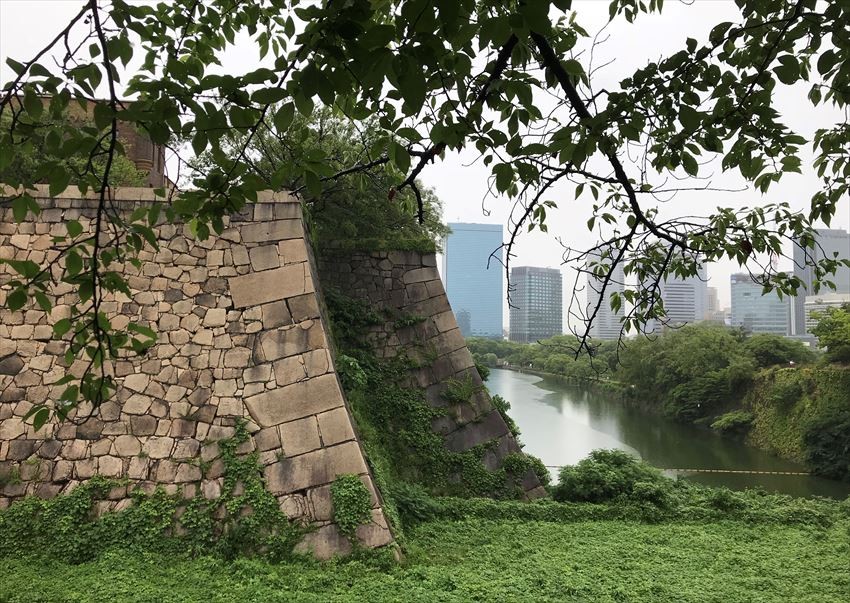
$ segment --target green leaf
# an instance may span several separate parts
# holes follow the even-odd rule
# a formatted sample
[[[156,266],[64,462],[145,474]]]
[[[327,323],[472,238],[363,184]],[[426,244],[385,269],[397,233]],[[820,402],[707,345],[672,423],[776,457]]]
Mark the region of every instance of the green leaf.
[[[64,318],[56,322],[53,327],[53,331],[56,336],[61,338],[64,335],[70,330],[72,325],[70,319]]]
[[[6,62],[11,68],[15,73],[16,75],[20,75],[26,70],[25,66],[21,63],[10,58],[6,58]]]
[[[700,113],[688,105],[681,105],[679,109],[679,120],[688,132],[693,132],[697,130],[702,122],[702,118]]]
[[[192,139],[192,148],[196,155],[201,155],[205,150],[208,144],[208,139],[206,133],[202,130],[198,130],[195,134]]]
[[[94,117],[96,128],[103,130],[110,126],[113,119],[113,112],[110,106],[104,102],[97,102],[94,106]]]
[[[792,55],[784,55],[778,58],[780,65],[774,68],[774,71],[779,79],[783,84],[790,85],[796,82],[800,76],[800,66],[798,60]]]
[[[275,127],[279,133],[283,133],[287,131],[293,121],[295,108],[292,102],[287,102],[280,107],[274,114],[273,121]]]
[[[66,256],[65,267],[71,277],[77,274],[82,270],[83,262],[79,254],[75,249],[71,249]]]
[[[405,174],[409,171],[411,161],[409,153],[404,146],[393,140],[390,144],[389,154],[391,160],[402,173]]]
[[[301,115],[305,117],[309,117],[313,111],[314,105],[313,101],[309,98],[299,91],[294,97],[295,105]]]
[[[6,304],[9,310],[14,312],[22,308],[27,303],[27,295],[23,289],[18,288],[11,292],[7,297]]]
[[[48,297],[43,293],[38,291],[34,293],[34,297],[37,303],[42,310],[49,313],[52,309],[52,305]]]
[[[50,172],[49,189],[49,195],[52,197],[59,195],[67,189],[70,183],[71,178],[71,174],[68,170],[61,166],[58,166]]]
[[[494,166],[493,171],[496,178],[496,187],[499,193],[507,190],[513,179],[513,169],[511,165],[507,163],[502,163]]]
[[[68,220],[66,223],[67,234],[71,237],[76,237],[80,235],[83,231],[83,226],[76,220]]]
[[[23,105],[27,112],[33,120],[39,120],[43,111],[43,105],[42,101],[31,86],[28,86],[24,92]]]
[[[258,90],[252,94],[252,101],[258,104],[265,105],[276,103],[288,97],[287,91],[281,88],[266,88]]]

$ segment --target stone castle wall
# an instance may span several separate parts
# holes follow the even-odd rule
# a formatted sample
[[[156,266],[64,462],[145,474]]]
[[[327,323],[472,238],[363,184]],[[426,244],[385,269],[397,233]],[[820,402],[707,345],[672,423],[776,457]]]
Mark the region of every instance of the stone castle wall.
[[[419,367],[409,371],[409,385],[425,389],[426,402],[447,412],[432,423],[433,430],[442,436],[447,447],[454,452],[463,452],[484,443],[496,443],[486,452],[483,462],[490,471],[499,468],[506,455],[522,451],[500,413],[494,407],[459,329],[436,267],[435,253],[388,251],[360,252],[330,251],[319,258],[319,275],[323,283],[367,304],[372,309],[388,317],[384,323],[373,327],[367,336],[377,356],[387,358],[403,353],[418,361]],[[476,391],[471,398],[463,403],[450,403],[443,394],[451,380],[468,381]],[[531,470],[521,479],[527,498],[537,498],[546,494],[535,474]]]
[[[68,316],[78,301],[70,285],[59,285],[49,315],[33,304],[18,312],[0,311],[0,508],[26,495],[49,497],[66,492],[91,476],[128,477],[132,487],[151,489],[162,484],[169,492],[214,497],[221,491],[223,466],[215,442],[233,435],[238,420],[246,420],[252,436],[239,452],[258,451],[267,485],[289,518],[318,526],[301,545],[323,558],[350,547],[333,524],[329,486],[338,474],[358,473],[373,494],[373,522],[358,529],[358,538],[368,546],[382,546],[392,540],[334,368],[326,319],[321,315],[314,263],[305,237],[300,205],[292,197],[267,195],[228,221],[222,236],[195,241],[179,226],[167,224],[156,227],[160,248],[140,253],[141,269],[125,264],[132,296],[106,296],[101,308],[122,327],[130,320],[155,329],[159,340],[144,356],[121,359],[111,367],[119,385],[115,398],[101,405],[88,420],[46,424],[38,432],[22,418],[33,405],[56,399],[64,388],[53,385],[68,372],[80,374],[82,362],[64,365],[64,343],[51,340],[53,323]],[[0,201],[0,258],[35,261],[39,265],[57,255],[51,237],[66,235],[64,220],[78,219],[87,229],[97,201],[63,195],[52,200],[43,194],[41,215],[16,225],[9,205]],[[116,195],[122,211],[161,202],[147,189],[125,189]],[[99,510],[117,509],[129,504],[128,488],[117,488]],[[0,263],[0,304],[5,304],[12,269]]]

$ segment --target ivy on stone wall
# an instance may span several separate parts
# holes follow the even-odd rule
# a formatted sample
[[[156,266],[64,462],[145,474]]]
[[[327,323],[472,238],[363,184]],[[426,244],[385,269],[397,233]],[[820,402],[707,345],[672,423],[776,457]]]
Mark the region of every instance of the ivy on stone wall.
[[[96,558],[106,550],[119,548],[136,551],[153,551],[171,554],[214,555],[229,558],[260,555],[272,560],[289,558],[306,529],[289,521],[281,511],[275,497],[266,490],[256,452],[246,455],[237,454],[237,448],[250,437],[244,423],[238,423],[234,436],[218,442],[224,467],[224,481],[220,492],[202,491],[192,498],[168,494],[161,486],[149,493],[137,488],[119,509],[101,514],[96,513],[101,506],[126,490],[130,481],[93,477],[67,494],[48,499],[29,497],[15,503],[0,513],[0,555],[38,555],[73,563],[81,563]]]
[[[376,477],[389,506],[393,506],[392,492],[402,483],[419,484],[432,494],[459,496],[489,496],[508,499],[521,497],[524,493],[518,481],[534,463],[507,464],[491,472],[483,463],[486,453],[496,446],[496,441],[485,442],[464,452],[454,452],[446,448],[443,438],[432,430],[432,423],[447,413],[446,408],[436,408],[429,405],[421,388],[406,385],[411,370],[422,366],[423,359],[414,360],[404,354],[391,358],[376,358],[364,336],[370,326],[384,322],[372,308],[331,288],[326,288],[325,295],[339,356],[345,359],[340,369],[342,381],[370,461],[375,469],[374,458],[385,460]],[[451,379],[444,394],[454,403],[465,403],[480,387],[461,379]]]

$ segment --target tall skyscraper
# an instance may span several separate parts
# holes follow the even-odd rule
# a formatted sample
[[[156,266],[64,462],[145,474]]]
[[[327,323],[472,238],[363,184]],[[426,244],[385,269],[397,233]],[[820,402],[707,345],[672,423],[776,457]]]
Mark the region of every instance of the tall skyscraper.
[[[790,305],[788,296],[782,299],[774,292],[763,294],[762,286],[753,281],[748,273],[732,274],[730,279],[731,291],[731,307],[732,313],[731,326],[744,328],[749,333],[772,333],[786,336],[788,330]]]
[[[510,309],[510,339],[515,342],[529,343],[555,336],[563,333],[562,282],[562,275],[559,269],[523,266],[511,268],[511,283],[513,290],[511,297],[512,305]]]
[[[646,326],[647,331],[660,331],[666,328],[675,328],[690,323],[703,321],[706,314],[708,303],[707,270],[705,265],[701,265],[698,270],[697,275],[682,279],[674,277],[670,277],[660,283],[659,289],[665,312],[665,319],[661,321],[651,321]]]
[[[704,320],[719,324],[725,324],[725,311],[720,306],[717,288],[708,286],[707,288],[706,309],[704,317]]]
[[[612,292],[622,294],[625,288],[623,264],[616,266],[603,294],[604,278],[598,278],[592,273],[587,273],[587,305],[586,316],[590,319],[598,303],[599,307],[590,329],[590,335],[593,339],[604,340],[616,340],[620,338],[622,328],[621,319],[623,311],[614,312],[610,305],[610,299]],[[609,258],[602,259],[604,253],[600,252],[592,257],[587,263],[586,270],[594,271],[593,264],[601,264],[609,265]],[[600,302],[600,298],[604,294],[604,299]]]
[[[501,247],[503,240],[503,226],[498,224],[448,223],[451,232],[444,242],[443,278],[448,298],[464,336],[503,338],[503,302],[505,295],[502,276],[503,272]],[[494,251],[496,259],[489,259]]]
[[[797,295],[791,301],[791,317],[789,335],[803,336],[808,333],[806,325],[806,297],[811,296],[832,293],[845,294],[850,293],[850,267],[840,267],[834,275],[827,278],[836,284],[836,290],[821,288],[820,292],[816,293],[813,286],[814,272],[811,266],[823,259],[845,259],[850,258],[850,234],[843,230],[835,229],[817,229],[814,248],[804,248],[795,243],[793,247],[794,275],[802,280],[805,288],[798,290]]]

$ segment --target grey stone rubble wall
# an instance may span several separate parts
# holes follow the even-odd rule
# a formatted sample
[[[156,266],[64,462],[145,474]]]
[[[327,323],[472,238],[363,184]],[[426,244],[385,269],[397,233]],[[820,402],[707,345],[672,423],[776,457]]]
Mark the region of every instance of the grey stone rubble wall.
[[[497,469],[506,455],[522,451],[497,409],[495,409],[476,369],[472,356],[460,331],[436,267],[436,255],[431,253],[393,251],[353,252],[334,250],[325,253],[319,260],[319,275],[323,286],[333,287],[379,311],[384,311],[388,318],[383,324],[372,327],[368,337],[378,357],[393,357],[403,352],[422,365],[410,371],[409,385],[425,389],[427,402],[434,407],[444,408],[448,413],[434,421],[432,426],[435,432],[443,436],[446,446],[452,451],[463,452],[483,443],[495,440],[497,444],[485,454],[484,463],[489,470]],[[477,391],[467,403],[450,404],[442,395],[451,379],[471,380]],[[542,497],[547,493],[531,470],[521,481],[528,498]],[[415,323],[398,328],[398,319]]]
[[[129,478],[133,487],[151,490],[160,484],[169,492],[215,498],[221,490],[223,466],[216,441],[232,436],[237,419],[247,420],[252,437],[239,452],[258,451],[268,488],[291,519],[317,525],[299,546],[324,558],[351,548],[332,522],[330,483],[341,473],[359,474],[373,495],[373,522],[358,529],[360,542],[373,547],[387,544],[393,540],[339,385],[315,286],[314,265],[305,239],[300,205],[288,196],[266,196],[229,221],[223,235],[197,242],[173,224],[157,227],[160,249],[141,252],[142,267],[124,266],[133,295],[106,297],[101,308],[123,326],[131,320],[154,328],[160,338],[145,356],[117,360],[113,368],[120,389],[84,423],[47,424],[38,431],[21,419],[33,405],[55,398],[65,388],[53,385],[69,371],[78,375],[83,364],[64,365],[64,343],[51,340],[53,323],[69,314],[77,300],[70,286],[59,285],[50,315],[33,305],[15,313],[0,310],[0,509],[26,495],[49,497],[68,491],[94,475]],[[64,220],[77,219],[87,228],[96,203],[91,199],[43,197],[40,217],[16,225],[11,208],[0,203],[0,257],[41,262],[56,256],[51,237],[65,235]],[[157,202],[149,189],[126,189],[117,194],[122,211]],[[98,512],[123,508],[130,503],[128,488],[115,488],[99,505]],[[0,305],[5,302],[12,269],[0,264]],[[202,475],[201,461],[210,468]]]

